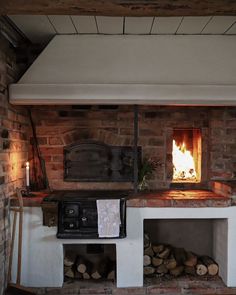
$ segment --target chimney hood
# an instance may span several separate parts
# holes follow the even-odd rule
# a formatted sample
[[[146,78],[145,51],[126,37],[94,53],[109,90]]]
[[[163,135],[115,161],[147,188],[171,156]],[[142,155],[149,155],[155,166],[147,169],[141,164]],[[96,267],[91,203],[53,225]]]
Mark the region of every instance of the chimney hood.
[[[40,55],[16,84],[11,84],[9,90],[10,102],[15,105],[98,104],[137,104],[170,105],[236,105],[236,36],[198,35],[185,36],[169,35],[56,35]]]

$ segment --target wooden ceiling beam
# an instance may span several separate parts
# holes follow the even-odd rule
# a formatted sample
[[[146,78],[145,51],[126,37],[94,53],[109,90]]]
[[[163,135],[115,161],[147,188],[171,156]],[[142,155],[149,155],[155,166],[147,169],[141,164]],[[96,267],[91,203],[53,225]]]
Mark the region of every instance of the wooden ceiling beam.
[[[155,0],[65,0],[6,0],[0,0],[0,13],[3,15],[19,14],[56,15],[93,15],[116,16],[196,16],[219,15],[236,15],[236,0]]]

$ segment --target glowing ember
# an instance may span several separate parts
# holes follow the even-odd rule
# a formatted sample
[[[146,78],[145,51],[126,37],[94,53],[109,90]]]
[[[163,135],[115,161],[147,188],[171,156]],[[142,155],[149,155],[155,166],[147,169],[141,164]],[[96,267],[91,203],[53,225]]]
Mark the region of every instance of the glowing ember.
[[[177,145],[174,139],[173,141],[173,148],[172,152],[173,164],[174,168],[173,169],[173,180],[187,180],[196,181],[197,179],[194,160],[192,154],[191,156],[191,152],[187,150],[185,144],[183,143],[182,145],[178,146]]]

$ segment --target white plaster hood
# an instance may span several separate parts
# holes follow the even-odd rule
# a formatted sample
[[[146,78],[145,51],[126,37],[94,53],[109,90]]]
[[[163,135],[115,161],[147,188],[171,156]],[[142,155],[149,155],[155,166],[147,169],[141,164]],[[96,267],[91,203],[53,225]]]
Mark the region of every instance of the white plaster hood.
[[[236,105],[236,36],[203,36],[197,35],[187,36],[135,35],[59,35],[54,37],[50,43],[17,83],[10,85],[10,102],[19,105],[66,104],[142,104],[165,105]]]

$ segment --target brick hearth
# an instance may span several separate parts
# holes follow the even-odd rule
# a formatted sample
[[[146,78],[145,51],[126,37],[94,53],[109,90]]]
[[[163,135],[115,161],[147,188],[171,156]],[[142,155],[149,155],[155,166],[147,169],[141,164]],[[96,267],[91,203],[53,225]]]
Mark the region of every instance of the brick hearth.
[[[102,294],[125,295],[131,294],[133,295],[156,294],[176,295],[189,294],[208,295],[219,294],[236,295],[236,288],[227,288],[224,284],[219,277],[213,277],[206,276],[199,278],[188,276],[181,276],[183,277],[173,279],[169,278],[146,278],[143,287],[125,288],[116,288],[114,283],[110,281],[104,282],[99,281],[85,282],[87,281],[73,282],[69,281],[64,284],[63,288],[44,288],[36,289],[37,294],[41,295],[46,294],[46,295],[61,294]]]

